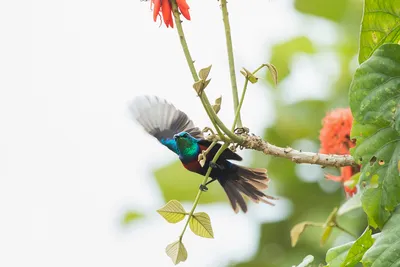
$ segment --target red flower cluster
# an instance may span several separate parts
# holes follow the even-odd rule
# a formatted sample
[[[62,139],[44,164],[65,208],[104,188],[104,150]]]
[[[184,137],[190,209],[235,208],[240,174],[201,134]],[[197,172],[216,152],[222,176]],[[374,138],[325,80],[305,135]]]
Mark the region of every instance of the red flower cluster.
[[[161,10],[162,18],[167,28],[169,27],[173,28],[174,27],[173,23],[172,6],[170,0],[151,0],[151,2],[153,6],[153,17],[154,21],[156,21],[158,16],[160,16],[161,18],[160,12]],[[189,7],[186,1],[187,0],[176,0],[177,5],[179,10],[184,17],[188,20],[192,19],[190,18]]]
[[[354,147],[355,143],[350,138],[350,133],[353,121],[353,119],[350,108],[339,108],[328,113],[323,120],[323,126],[320,132],[320,137],[319,137],[321,144],[320,153],[329,154],[335,154],[344,155],[349,154],[349,149]],[[354,168],[350,166],[341,167],[341,176],[336,176],[328,174],[324,177],[334,181],[343,183],[351,179],[352,176],[359,171],[358,168]],[[348,196],[351,196],[358,191],[356,187],[349,187],[345,185],[344,189]]]
[[[342,155],[349,154],[349,149],[355,146],[354,142],[350,138],[350,133],[353,121],[353,119],[350,108],[340,108],[332,111],[327,114],[323,120],[323,127],[320,132],[320,138],[321,146],[320,153],[329,154],[338,154]]]

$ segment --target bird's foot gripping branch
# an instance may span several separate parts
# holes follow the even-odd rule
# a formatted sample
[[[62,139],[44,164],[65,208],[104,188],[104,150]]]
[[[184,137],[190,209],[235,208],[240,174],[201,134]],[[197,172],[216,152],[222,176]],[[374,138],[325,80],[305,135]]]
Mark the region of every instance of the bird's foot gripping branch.
[[[360,66],[355,73],[350,90],[349,99],[351,109],[335,109],[325,117],[320,135],[321,147],[319,153],[302,151],[287,147],[278,147],[257,136],[249,134],[249,129],[243,126],[240,112],[245,98],[248,86],[258,81],[257,72],[264,68],[268,69],[276,85],[278,78],[278,70],[271,64],[263,64],[252,72],[244,68],[240,72],[245,78],[240,99],[237,86],[230,24],[226,0],[219,1],[224,26],[234,109],[232,127],[228,128],[217,115],[221,108],[222,96],[211,105],[205,90],[211,85],[211,66],[204,68],[197,72],[190,53],[182,25],[181,15],[190,20],[189,6],[185,0],[150,0],[153,5],[153,17],[155,21],[159,16],[167,27],[176,27],[183,52],[194,82],[193,87],[214,127],[202,131],[181,111],[165,100],[157,97],[139,97],[133,101],[131,108],[136,120],[143,126],[145,130],[177,155],[186,169],[204,176],[191,209],[188,213],[178,201],[171,200],[157,212],[169,223],[177,223],[187,218],[183,229],[177,240],[167,246],[166,251],[175,264],[187,260],[187,252],[182,240],[188,225],[195,235],[212,239],[214,235],[209,216],[203,212],[195,212],[202,193],[207,191],[207,184],[217,180],[224,190],[234,211],[247,211],[247,205],[243,195],[257,203],[262,202],[273,205],[272,201],[277,199],[262,192],[267,189],[269,180],[264,169],[242,167],[230,161],[242,159],[236,152],[236,148],[257,150],[267,155],[288,159],[297,164],[303,163],[340,168],[340,176],[327,174],[326,178],[342,183],[349,201],[331,213],[325,223],[305,222],[297,224],[291,231],[292,244],[295,245],[301,233],[309,226],[324,228],[320,244],[328,239],[333,228],[350,233],[338,224],[336,218],[350,211],[362,207],[368,218],[369,227],[382,229],[381,235],[372,235],[369,228],[354,242],[344,247],[332,248],[328,253],[326,259],[329,266],[353,266],[361,261],[368,266],[373,265],[388,238],[393,234],[400,235],[399,221],[400,187],[400,47],[400,3],[396,0],[365,0],[364,17],[362,24],[359,58]],[[394,258],[380,258],[381,265],[400,261],[400,257]],[[202,132],[211,132],[206,137]],[[310,263],[310,257],[304,260]]]

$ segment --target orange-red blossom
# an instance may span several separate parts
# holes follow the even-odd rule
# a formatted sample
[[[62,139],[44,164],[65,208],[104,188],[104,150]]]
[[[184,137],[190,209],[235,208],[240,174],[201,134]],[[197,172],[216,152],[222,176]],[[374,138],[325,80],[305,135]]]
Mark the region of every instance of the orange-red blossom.
[[[173,20],[172,9],[172,5],[170,0],[151,0],[151,2],[153,6],[153,20],[156,21],[158,16],[161,16],[166,26],[169,27],[173,28],[174,27]],[[189,7],[186,1],[187,0],[176,0],[177,5],[179,10],[184,17],[188,20],[192,19],[190,18]],[[160,13],[161,10],[161,15]]]
[[[323,120],[323,126],[320,132],[320,140],[321,144],[320,153],[329,154],[338,154],[342,155],[349,154],[349,149],[354,147],[355,143],[350,138],[350,133],[353,121],[353,117],[350,108],[338,108],[328,113]],[[351,177],[359,170],[351,166],[341,167],[341,176],[336,176],[328,174],[324,177],[334,181],[343,183],[351,179]],[[344,189],[348,196],[351,196],[357,192],[357,188],[344,185]]]

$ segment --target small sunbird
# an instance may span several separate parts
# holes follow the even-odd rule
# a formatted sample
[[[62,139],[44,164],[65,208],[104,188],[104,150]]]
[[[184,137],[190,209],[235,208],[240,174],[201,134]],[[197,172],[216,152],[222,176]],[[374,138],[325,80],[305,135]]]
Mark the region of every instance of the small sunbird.
[[[178,155],[180,160],[185,168],[190,171],[205,176],[208,168],[212,168],[210,176],[211,180],[204,185],[200,185],[200,189],[204,191],[208,190],[207,185],[216,180],[220,183],[226,193],[234,211],[237,213],[241,209],[244,213],[248,210],[243,194],[255,203],[262,202],[273,205],[269,200],[277,199],[265,194],[261,191],[268,188],[268,183],[267,170],[262,168],[249,168],[232,163],[228,160],[234,160],[239,161],[243,159],[237,154],[229,149],[225,149],[215,163],[211,162],[221,145],[219,142],[206,154],[206,159],[204,165],[199,163],[199,155],[209,147],[212,142],[205,139],[202,132],[185,113],[177,109],[170,103],[163,99],[156,96],[140,96],[133,99],[129,105],[129,108],[134,118],[144,129],[148,133],[154,137],[165,146]]]

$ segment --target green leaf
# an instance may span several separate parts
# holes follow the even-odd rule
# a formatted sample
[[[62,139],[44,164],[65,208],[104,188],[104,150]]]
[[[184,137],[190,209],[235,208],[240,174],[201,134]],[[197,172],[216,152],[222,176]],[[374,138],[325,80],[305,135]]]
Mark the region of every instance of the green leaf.
[[[373,245],[374,241],[372,237],[372,233],[371,229],[368,229],[354,242],[349,251],[344,261],[341,265],[341,267],[352,267],[359,263],[366,251]]]
[[[320,240],[320,245],[323,246],[326,242],[327,240],[330,236],[332,232],[333,228],[336,224],[336,220],[338,209],[336,206],[329,215],[324,224],[323,223],[323,228],[324,230]]]
[[[190,219],[189,224],[190,228],[194,234],[195,234],[202,237],[209,238],[214,238],[213,232],[209,215],[203,212],[198,212],[200,213],[194,213]]]
[[[126,225],[131,223],[136,220],[143,217],[143,214],[138,213],[133,211],[127,211],[124,215],[122,220],[122,224]]]
[[[207,80],[209,74],[211,69],[212,65],[209,66],[200,70],[199,72],[199,76],[201,80]]]
[[[158,210],[157,211],[162,217],[170,223],[176,223],[184,219],[186,215],[186,212],[180,202],[176,200],[170,200],[165,206]]]
[[[278,72],[276,68],[273,64],[268,63],[264,65],[268,66],[267,67],[270,73],[275,86],[277,85],[278,81]]]
[[[329,267],[341,267],[347,258],[349,251],[353,246],[361,237],[358,240],[354,241],[329,249],[326,256],[326,263],[327,261]],[[369,235],[366,230],[366,232],[362,235],[365,237],[363,237],[367,244],[374,241],[375,240],[381,235],[380,233],[372,235],[370,240]],[[360,243],[358,243],[362,246],[361,241]],[[367,252],[368,253],[369,249]]]
[[[400,45],[394,44],[385,44],[375,51],[373,55],[357,69],[350,90],[350,106],[355,120],[353,126],[351,134],[352,138],[356,139],[356,147],[351,149],[351,153],[361,165],[360,184],[363,189],[361,200],[371,226],[381,228],[389,217],[391,212],[400,202],[400,174],[398,166],[400,159],[400,132],[396,130],[396,122],[400,119],[395,117],[399,108],[400,94]]]
[[[385,43],[399,43],[400,39],[400,0],[365,0],[360,40],[359,64],[360,64],[369,58],[376,49]]]
[[[323,232],[321,236],[320,242],[320,246],[324,246],[326,242],[329,238],[331,235],[333,228],[332,226],[328,225],[326,227],[325,225]]]
[[[400,238],[399,240],[400,232],[400,209],[397,209],[385,225],[382,230],[379,236],[377,236],[375,241],[371,248],[365,253],[362,259],[362,262],[365,267],[374,266],[390,266],[394,267],[396,266],[400,266]]]
[[[351,243],[347,243],[340,246],[329,249],[326,256],[326,263],[327,261],[329,267],[340,267],[346,258],[349,250],[354,242],[349,242]]]
[[[348,199],[347,200],[346,202],[341,205],[337,213],[338,216],[342,215],[351,211],[362,207],[361,202],[361,194],[359,193]]]
[[[399,108],[400,94],[400,45],[394,44],[385,44],[375,51],[368,61],[361,65],[356,72],[350,90],[350,104],[355,120],[361,124],[371,124],[383,127],[394,124],[396,112]]]
[[[241,73],[241,74],[253,84],[257,82],[258,80],[258,78],[251,72],[245,68],[244,68],[240,71]]]
[[[166,253],[171,259],[176,266],[178,263],[186,261],[188,255],[186,249],[181,241],[178,240],[170,244],[166,247]]]
[[[311,255],[307,255],[300,264],[295,267],[310,267],[312,262],[314,261],[314,256]]]
[[[307,227],[312,226],[322,227],[322,225],[318,223],[307,221],[296,224],[291,230],[290,233],[292,247],[294,247],[297,243],[300,236],[305,230]]]
[[[375,228],[380,227],[385,223],[390,216],[390,212],[386,210],[382,203],[382,186],[377,188],[370,188],[365,190],[362,194],[361,200],[363,208],[367,215],[369,224],[370,225]]]
[[[198,80],[200,81],[196,81],[193,85],[193,87],[198,95],[199,96],[201,95],[205,87],[204,84],[204,80]]]
[[[222,99],[222,96],[220,96],[220,97],[216,99],[214,105],[212,105],[212,107],[217,115],[219,111],[220,111]]]

